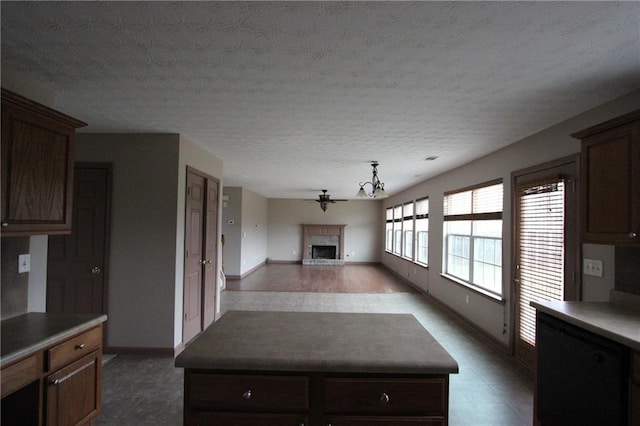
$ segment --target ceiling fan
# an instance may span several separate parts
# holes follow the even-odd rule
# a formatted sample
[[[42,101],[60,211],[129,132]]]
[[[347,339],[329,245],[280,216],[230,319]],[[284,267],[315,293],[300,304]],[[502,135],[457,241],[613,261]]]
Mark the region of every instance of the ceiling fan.
[[[327,190],[326,189],[322,189],[322,194],[318,194],[318,199],[310,200],[304,200],[307,201],[315,201],[319,203],[320,203],[321,210],[326,211],[329,203],[334,203],[336,202],[349,201],[345,199],[331,199],[329,194],[327,194]]]

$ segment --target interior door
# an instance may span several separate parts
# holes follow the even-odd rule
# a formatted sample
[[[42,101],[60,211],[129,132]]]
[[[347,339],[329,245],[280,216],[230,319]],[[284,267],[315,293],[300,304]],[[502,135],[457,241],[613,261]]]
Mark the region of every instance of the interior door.
[[[87,164],[79,163],[75,165],[72,223],[72,231],[70,235],[48,236],[47,284],[46,312],[85,313],[107,314],[106,292],[107,282],[109,213],[110,193],[110,179],[111,169],[109,164]]]
[[[185,237],[184,315],[183,336],[183,343],[188,342],[215,320],[217,270],[218,214],[218,201],[219,185],[218,181],[195,170],[188,168],[187,174]]]
[[[188,342],[202,330],[202,303],[203,263],[205,259],[203,255],[203,214],[205,198],[205,178],[189,170],[187,176],[185,234],[184,291],[184,305],[183,342]]]
[[[515,297],[514,316],[515,320],[514,335],[514,355],[533,367],[535,358],[536,326],[536,310],[530,306],[531,301],[578,300],[580,296],[579,253],[579,233],[577,200],[578,162],[577,155],[514,174],[514,255],[513,286]]]

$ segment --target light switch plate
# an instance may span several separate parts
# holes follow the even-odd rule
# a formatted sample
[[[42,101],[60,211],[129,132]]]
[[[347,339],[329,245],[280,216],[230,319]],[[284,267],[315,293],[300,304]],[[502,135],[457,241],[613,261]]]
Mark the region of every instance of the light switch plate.
[[[583,274],[588,275],[599,277],[603,277],[603,262],[600,260],[586,259],[586,257],[583,261]]]
[[[30,270],[30,254],[21,254],[23,255],[19,255],[18,262],[18,273],[22,273],[29,272]]]

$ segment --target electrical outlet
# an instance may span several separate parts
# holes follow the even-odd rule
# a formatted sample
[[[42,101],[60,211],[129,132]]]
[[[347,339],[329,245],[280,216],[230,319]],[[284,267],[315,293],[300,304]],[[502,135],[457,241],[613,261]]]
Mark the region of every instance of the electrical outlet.
[[[18,262],[18,273],[22,273],[29,272],[30,270],[30,254],[21,254],[23,255],[19,255]]]
[[[600,260],[586,259],[586,257],[583,261],[583,274],[588,275],[599,277],[603,277],[603,262]]]
[[[470,298],[469,300],[469,295],[467,295],[469,294],[465,295],[465,303],[468,304],[469,304]]]

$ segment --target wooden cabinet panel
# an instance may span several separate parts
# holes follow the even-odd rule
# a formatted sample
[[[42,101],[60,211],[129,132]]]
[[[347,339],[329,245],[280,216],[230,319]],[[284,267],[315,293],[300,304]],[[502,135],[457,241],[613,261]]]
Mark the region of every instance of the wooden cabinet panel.
[[[46,387],[46,412],[47,426],[68,426],[81,424],[93,417],[99,412],[101,403],[101,356],[99,350],[92,353],[48,377]]]
[[[309,392],[308,378],[301,376],[272,376],[250,375],[236,375],[193,373],[188,378],[189,405],[191,409],[200,410],[259,412],[274,412],[281,413],[304,412],[308,410]]]
[[[75,129],[87,125],[84,123],[3,89],[2,96],[2,236],[15,236],[37,234],[52,234],[69,233],[71,228],[74,143]]]
[[[352,416],[334,416],[327,419],[326,426],[442,426],[446,425],[444,418],[440,417],[368,417],[360,416],[356,417]]]
[[[582,186],[581,190],[582,212],[582,233],[584,242],[615,244],[640,244],[640,110],[627,115],[571,135],[582,140],[581,164]]]
[[[185,422],[185,426],[207,425],[232,426],[308,426],[309,424],[308,417],[304,415],[288,414],[260,414],[232,413],[198,412]]]
[[[1,380],[0,385],[2,398],[39,379],[41,372],[41,358],[40,354],[35,354],[31,356],[2,369],[1,374]]]
[[[343,414],[420,415],[432,415],[441,416],[445,414],[447,409],[447,388],[445,378],[423,379],[362,379],[340,378],[329,378],[325,380],[324,403],[324,412],[329,413]]]

